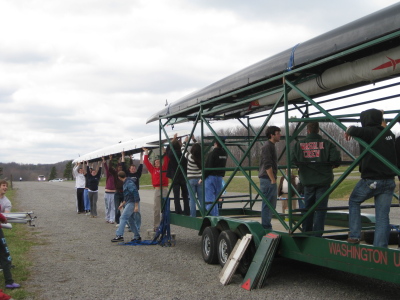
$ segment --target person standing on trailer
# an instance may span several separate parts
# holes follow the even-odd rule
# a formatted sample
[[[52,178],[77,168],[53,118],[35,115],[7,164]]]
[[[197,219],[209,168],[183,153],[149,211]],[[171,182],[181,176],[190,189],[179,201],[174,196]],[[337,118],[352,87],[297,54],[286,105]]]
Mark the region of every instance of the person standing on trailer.
[[[380,160],[371,153],[367,152],[360,161],[359,168],[361,175],[361,179],[356,185],[349,199],[349,226],[350,232],[347,241],[350,243],[359,244],[361,236],[361,212],[360,205],[367,199],[374,197],[376,220],[373,246],[387,248],[388,246],[390,231],[390,225],[389,214],[395,187],[395,173]],[[383,111],[375,109],[370,109],[360,113],[360,119],[362,127],[350,126],[345,133],[345,138],[348,142],[353,136],[361,139],[367,143],[371,143],[384,129],[382,125],[383,117]],[[397,166],[395,143],[395,136],[389,129],[375,144],[372,148],[375,151],[392,164]],[[360,143],[360,154],[366,149]]]
[[[76,183],[75,184],[76,191],[77,205],[77,212],[78,214],[85,213],[84,200],[84,193],[86,180],[84,174],[83,175],[84,171],[83,168],[80,168],[80,163],[76,163],[75,167],[73,169],[73,175],[75,178]]]
[[[214,143],[214,148],[208,155],[205,164],[206,169],[204,173],[205,181],[205,200],[206,210],[208,211],[212,206],[217,199],[217,197],[222,190],[222,180],[225,175],[225,170],[207,170],[207,168],[225,168],[227,160],[227,154],[220,143],[216,140]],[[218,204],[216,203],[210,212],[210,216],[219,216]]]
[[[183,152],[187,160],[187,165],[188,191],[190,186],[194,194],[189,193],[189,197],[190,201],[189,203],[190,209],[190,217],[196,217],[196,194],[202,209],[204,207],[203,194],[203,187],[201,182],[202,178],[201,146],[193,136],[192,138],[193,142],[192,146],[189,151]],[[184,151],[185,147],[189,140],[189,137],[186,137],[182,145],[182,151]]]
[[[172,187],[174,198],[174,202],[175,212],[178,214],[190,215],[189,200],[189,195],[187,186],[186,181],[184,175],[187,171],[187,160],[185,156],[183,156],[181,149],[182,146],[180,141],[177,137],[177,134],[175,134],[171,142],[173,150],[172,151],[169,145],[166,150],[166,153],[169,159],[169,162],[167,170],[167,177],[172,180]],[[180,199],[181,191],[184,207],[183,211],[180,203]],[[183,173],[179,165],[179,159],[180,161],[180,165],[183,169]],[[175,157],[176,153],[178,160]],[[173,152],[174,149],[175,154]]]
[[[107,223],[114,224],[115,220],[115,211],[114,196],[116,191],[115,186],[115,181],[114,177],[110,172],[106,161],[104,157],[102,157],[102,163],[104,167],[106,178],[105,191],[104,195],[105,207],[105,219]],[[110,154],[110,159],[111,161],[112,157]]]
[[[144,163],[148,170],[151,175],[152,180],[152,184],[155,190],[153,201],[153,210],[154,220],[153,218],[154,231],[157,231],[161,220],[161,196],[166,196],[168,192],[168,178],[166,175],[166,171],[168,166],[169,160],[168,155],[163,155],[163,157],[157,158],[154,161],[154,165],[150,163],[148,156],[149,152],[147,148],[143,148],[145,153],[144,158]],[[163,163],[161,169],[161,159],[164,157]]]
[[[268,139],[261,149],[261,154],[259,168],[259,172],[258,176],[260,181],[260,189],[266,199],[275,210],[277,201],[277,183],[276,185],[277,178],[278,162],[276,149],[275,144],[280,141],[281,133],[281,129],[276,126],[269,126],[266,130],[266,135]],[[261,218],[263,228],[268,229],[272,229],[271,218],[272,220],[272,211],[265,202],[263,199],[262,203]]]
[[[307,135],[305,139],[296,142],[292,150],[292,163],[298,165],[300,181],[304,187],[304,196],[305,208],[308,212],[316,202],[329,188],[334,179],[333,168],[338,167],[340,163],[340,153],[332,142],[319,135],[319,122],[312,122],[307,124]],[[326,209],[328,206],[329,195],[326,195],[318,205],[316,209],[322,209],[310,214],[303,222],[303,231],[320,231],[313,236],[321,237],[324,229],[326,215],[327,213]]]

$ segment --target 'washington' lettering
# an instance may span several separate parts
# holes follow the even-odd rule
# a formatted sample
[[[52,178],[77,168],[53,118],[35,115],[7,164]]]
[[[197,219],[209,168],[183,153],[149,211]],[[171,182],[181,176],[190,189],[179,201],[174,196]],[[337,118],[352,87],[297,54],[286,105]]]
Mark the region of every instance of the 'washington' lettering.
[[[388,263],[388,253],[377,249],[360,247],[354,245],[334,243],[329,243],[329,250],[330,254],[341,256],[364,261],[387,265]],[[396,266],[400,266],[400,261],[398,261]]]

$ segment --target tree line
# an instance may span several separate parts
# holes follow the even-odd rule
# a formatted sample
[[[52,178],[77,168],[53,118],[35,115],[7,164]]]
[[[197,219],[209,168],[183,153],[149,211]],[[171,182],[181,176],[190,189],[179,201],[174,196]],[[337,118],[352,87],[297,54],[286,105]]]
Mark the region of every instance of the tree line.
[[[30,181],[37,180],[39,175],[44,175],[47,180],[53,179],[59,177],[63,178],[72,179],[72,160],[67,160],[69,161],[64,161],[53,164],[21,164],[13,162],[9,163],[0,163],[0,178],[10,180],[11,178],[14,180],[21,180],[19,179]]]
[[[0,178],[10,179],[11,175],[15,181],[20,179],[29,181],[37,179],[39,175],[43,175],[49,180],[60,177],[70,180],[73,179],[72,174],[73,165],[71,159],[53,164],[19,164],[14,162],[10,163],[0,163]],[[321,132],[320,133],[324,138],[331,139],[322,132],[324,131],[346,149],[352,155],[356,157],[359,153],[358,143],[353,140],[345,142],[343,130],[333,123],[320,123]],[[237,136],[239,142],[239,137],[247,136],[248,132],[245,128],[238,126],[217,130],[217,134],[221,137],[230,136],[229,142],[235,144],[235,139],[231,137]],[[250,153],[250,162],[252,166],[258,166],[261,152],[262,141],[255,143]],[[242,144],[227,147],[238,161],[242,159],[245,151],[247,150],[247,146]],[[278,154],[285,151],[284,137],[276,146]],[[279,162],[280,165],[286,165],[286,155],[282,155]],[[229,158],[227,162],[227,167],[235,167],[234,162]],[[295,124],[291,122],[289,129],[291,135],[295,129]],[[349,158],[342,150],[342,160],[348,160]],[[249,166],[249,162],[246,158],[241,166]],[[300,134],[300,138],[306,135],[305,128]],[[282,136],[285,136],[285,128],[281,126]],[[262,136],[265,141],[265,134],[263,131]],[[259,127],[254,130],[258,132]],[[131,162],[128,159],[127,163]]]
[[[343,130],[333,123],[320,123],[320,135],[324,138],[329,140],[333,139],[340,145],[348,151],[351,155],[356,156],[359,154],[359,149],[358,144],[355,140],[345,141]],[[216,133],[221,137],[228,136],[230,137],[239,136],[243,137],[248,135],[247,129],[239,126],[217,130]],[[283,154],[280,158],[279,163],[281,165],[286,165],[286,158],[285,128],[280,126],[281,130],[282,140],[276,144],[276,147],[278,155]],[[261,141],[255,143],[250,153],[251,166],[258,166],[261,153],[261,149],[263,144]],[[236,145],[234,146],[227,146],[229,150],[238,161],[242,159],[247,147],[242,145]],[[350,157],[338,147],[342,155],[342,161],[350,160]],[[296,125],[292,122],[289,126],[289,132],[291,136],[295,130]],[[227,167],[235,167],[234,162],[229,158],[227,162]],[[306,136],[306,129],[303,129],[299,135],[299,139]],[[248,160],[244,160],[243,166],[249,166]],[[259,131],[260,127],[254,128],[256,133]],[[261,136],[265,139],[265,129]],[[234,142],[234,139],[229,138],[229,142]],[[292,142],[290,148],[292,148],[295,142]],[[254,134],[250,135],[254,137]]]

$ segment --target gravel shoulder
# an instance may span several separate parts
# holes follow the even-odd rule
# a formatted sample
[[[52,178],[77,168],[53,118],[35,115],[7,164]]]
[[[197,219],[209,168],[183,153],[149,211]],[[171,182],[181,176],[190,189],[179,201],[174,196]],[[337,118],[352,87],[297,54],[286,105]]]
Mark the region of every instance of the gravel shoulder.
[[[107,224],[104,219],[104,187],[100,191],[98,205],[99,218],[93,219],[75,212],[75,191],[73,182],[17,182],[13,185],[17,188],[16,200],[24,210],[34,211],[37,216],[36,227],[31,229],[33,234],[41,243],[31,249],[31,257],[34,262],[31,279],[23,283],[25,288],[37,295],[34,299],[46,300],[55,299],[344,299],[398,299],[400,286],[294,261],[280,258],[274,260],[266,287],[262,289],[249,292],[240,288],[242,278],[236,274],[229,285],[223,286],[219,283],[218,276],[221,269],[218,265],[208,265],[203,262],[200,249],[201,238],[196,231],[174,226],[170,226],[177,238],[175,247],[145,246],[120,246],[110,241],[115,235],[115,225]],[[141,190],[142,236],[147,240],[146,231],[152,227],[152,190]],[[131,240],[132,234],[126,230],[124,239]]]

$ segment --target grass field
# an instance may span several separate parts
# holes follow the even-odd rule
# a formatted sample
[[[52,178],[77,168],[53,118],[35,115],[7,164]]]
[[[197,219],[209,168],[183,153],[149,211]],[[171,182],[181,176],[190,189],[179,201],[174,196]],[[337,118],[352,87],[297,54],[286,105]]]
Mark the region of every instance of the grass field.
[[[359,179],[345,179],[335,190],[330,197],[331,199],[340,200],[348,200],[349,196],[355,185],[359,180]],[[242,174],[238,172],[227,188],[227,192],[236,193],[249,193],[249,183],[246,178],[242,176]],[[151,183],[151,179],[150,174],[143,174],[140,180],[141,189],[152,189]],[[252,178],[256,185],[259,186],[259,180],[257,176],[257,172],[253,170],[252,174]],[[334,169],[334,173],[342,173],[348,168],[344,167]],[[226,172],[225,181],[230,176],[232,172]],[[353,174],[353,176],[357,176],[359,178],[359,172]],[[253,188],[251,193],[255,193],[255,189]]]
[[[330,196],[330,199],[340,200],[347,201],[354,187],[359,180],[360,174],[357,167],[353,172],[350,179],[346,178],[333,192]],[[246,178],[241,176],[241,173],[237,173],[235,177],[227,188],[227,192],[236,193],[249,193],[249,184]],[[140,180],[140,189],[152,189],[151,178],[150,174],[143,174]],[[342,173],[348,168],[345,166],[343,167],[335,168],[334,171],[335,175],[335,179],[337,179],[341,173]],[[252,174],[252,178],[258,187],[259,185],[259,180],[257,176],[257,172],[253,171]],[[232,172],[226,172],[225,180],[227,180],[231,173]],[[105,186],[105,180],[103,177],[100,185]],[[395,190],[398,194],[398,185]],[[254,189],[252,189],[252,193],[256,193]]]

